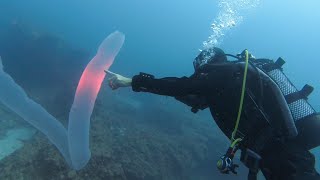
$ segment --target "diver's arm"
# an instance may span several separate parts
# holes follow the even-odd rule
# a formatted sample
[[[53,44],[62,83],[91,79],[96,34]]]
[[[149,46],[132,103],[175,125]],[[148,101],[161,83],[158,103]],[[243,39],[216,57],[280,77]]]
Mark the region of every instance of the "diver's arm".
[[[190,77],[183,77],[179,78],[175,77],[170,77],[162,78],[158,79],[153,76],[148,74],[142,73],[133,77],[132,79],[123,77],[123,76],[113,73],[114,76],[109,79],[109,84],[112,89],[116,89],[120,87],[128,87],[132,86],[132,90],[136,92],[147,92],[162,95],[172,96],[177,97],[177,96],[196,95],[210,95],[213,93],[219,93],[218,90],[220,89],[226,88],[226,82],[228,82],[233,86],[233,82],[241,80],[242,74],[243,70],[241,70],[240,65],[224,64],[222,65],[216,65],[207,73],[198,73],[194,76]],[[250,70],[248,73],[250,74]]]
[[[109,71],[105,71],[112,76],[108,79],[109,85],[113,90],[117,89],[121,87],[128,87],[132,86],[132,90],[136,92],[148,92],[161,95],[174,96],[183,96],[193,94],[203,94],[201,95],[208,94],[211,90],[210,85],[212,81],[209,81],[208,78],[203,79],[199,78],[187,77],[178,78],[174,77],[169,77],[158,79],[154,78],[154,76],[148,74],[142,73],[135,76],[131,79]]]
[[[211,87],[210,86],[211,82],[207,79],[199,79],[184,77],[179,78],[175,77],[169,77],[158,79],[154,78],[154,76],[148,74],[142,73],[140,73],[140,74],[133,77],[131,85],[134,92],[147,92],[161,95],[174,96],[183,96],[193,94],[199,94],[203,95],[205,94],[209,94]]]

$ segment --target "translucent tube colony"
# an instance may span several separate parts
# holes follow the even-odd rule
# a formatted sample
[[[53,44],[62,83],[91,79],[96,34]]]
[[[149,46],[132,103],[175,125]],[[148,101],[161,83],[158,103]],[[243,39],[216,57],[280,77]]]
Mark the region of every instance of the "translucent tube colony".
[[[82,75],[77,88],[73,104],[69,114],[69,121],[68,130],[54,117],[51,115],[39,104],[30,99],[21,87],[15,83],[11,76],[4,72],[2,62],[0,57],[0,82],[1,86],[0,91],[0,101],[14,112],[32,125],[46,135],[51,142],[57,147],[69,165],[74,169],[78,170],[84,167],[90,159],[89,140],[89,133],[90,119],[94,106],[95,101],[101,86],[101,84],[105,76],[104,70],[109,69],[122,46],[125,39],[125,35],[117,31],[108,36],[101,44],[95,57],[89,62]]]

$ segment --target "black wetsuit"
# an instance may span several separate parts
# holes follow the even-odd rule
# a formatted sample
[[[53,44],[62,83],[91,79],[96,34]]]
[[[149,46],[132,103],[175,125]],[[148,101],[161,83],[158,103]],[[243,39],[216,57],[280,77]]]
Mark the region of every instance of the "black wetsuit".
[[[261,158],[260,167],[267,179],[279,179],[283,180],[288,179],[320,179],[319,174],[314,170],[315,161],[314,157],[308,150],[303,148],[295,141],[290,142],[283,140],[281,132],[283,129],[282,116],[277,105],[277,101],[272,94],[269,87],[268,82],[260,78],[257,71],[252,66],[248,70],[247,85],[240,124],[237,136],[245,138],[244,146],[251,149],[260,154]],[[244,68],[244,64],[234,63],[222,63],[224,64],[208,65],[195,73],[190,77],[184,77],[180,78],[172,77],[157,79],[150,75],[142,73],[133,77],[132,82],[132,90],[138,92],[146,92],[175,97],[182,97],[190,95],[195,95],[203,98],[204,97],[214,119],[219,127],[227,137],[231,137],[239,107]]]

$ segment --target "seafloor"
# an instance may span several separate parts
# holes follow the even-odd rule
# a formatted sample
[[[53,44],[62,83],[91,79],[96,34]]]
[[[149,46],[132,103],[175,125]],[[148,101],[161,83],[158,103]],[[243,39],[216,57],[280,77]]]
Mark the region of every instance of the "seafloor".
[[[32,139],[24,141],[24,146],[9,156],[0,161],[0,179],[12,179],[16,180],[25,179],[29,180],[84,179],[144,180],[162,179],[182,180],[231,179],[246,179],[245,166],[240,166],[240,175],[221,175],[216,168],[216,162],[228,147],[228,141],[210,118],[208,112],[200,113],[200,115],[191,113],[189,109],[169,98],[141,97],[137,94],[124,90],[113,92],[104,84],[99,94],[91,120],[90,137],[91,160],[85,168],[77,172],[69,168],[59,152],[39,130]],[[2,53],[6,69],[25,90],[31,98],[38,102],[57,118],[66,125],[68,113],[73,96],[73,92],[76,86],[74,82],[56,86],[60,83],[65,83],[58,78],[65,78],[69,75],[71,79],[76,79],[67,73],[60,77],[55,77],[48,82],[45,78],[38,81],[32,79],[29,83],[26,75],[20,75],[14,70],[19,67],[19,56],[27,56],[41,59],[46,56],[51,57],[55,53],[55,58],[59,60],[59,53],[66,57],[78,57],[77,51],[73,51],[67,55],[71,50],[66,46],[62,46],[58,39],[46,49],[52,49],[52,46],[57,47],[54,51],[41,51],[40,55],[36,48],[28,48],[19,55],[15,55],[12,49],[22,43],[18,37],[24,37],[25,30],[13,31],[10,26],[10,33],[5,35],[5,39],[15,37],[16,43],[10,44],[11,48],[5,47],[6,43],[0,44],[0,53]],[[19,127],[25,127],[32,128],[28,124],[7,109],[0,106],[0,116],[3,120],[0,124],[0,138],[5,135],[6,130]],[[40,38],[43,44],[43,39],[37,34],[28,39],[24,38],[24,45],[29,42],[29,46],[35,46]],[[55,67],[52,59],[45,67]],[[30,77],[37,77],[36,71],[29,72]],[[89,56],[84,53],[80,53],[83,59]],[[49,75],[54,72],[47,71]],[[11,60],[5,62],[5,58]],[[34,50],[33,54],[28,51]],[[28,63],[32,63],[31,59]]]

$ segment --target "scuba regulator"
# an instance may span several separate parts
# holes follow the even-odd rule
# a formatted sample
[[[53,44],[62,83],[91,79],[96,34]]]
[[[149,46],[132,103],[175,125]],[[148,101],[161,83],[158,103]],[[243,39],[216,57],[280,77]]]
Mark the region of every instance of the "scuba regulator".
[[[233,174],[237,174],[236,169],[239,165],[233,163],[233,159],[235,154],[238,149],[238,143],[233,143],[228,149],[225,155],[221,156],[218,162],[217,163],[217,167],[221,173],[228,174],[229,174],[230,170]]]

